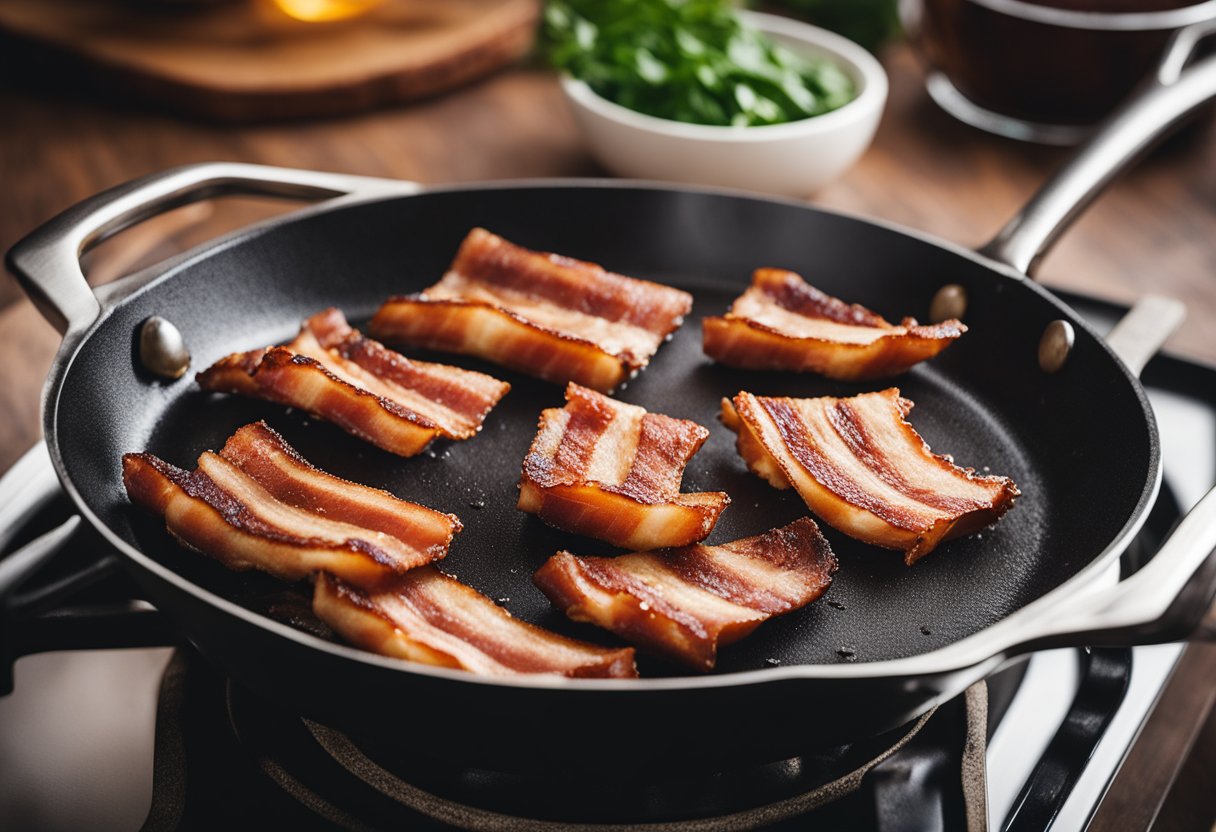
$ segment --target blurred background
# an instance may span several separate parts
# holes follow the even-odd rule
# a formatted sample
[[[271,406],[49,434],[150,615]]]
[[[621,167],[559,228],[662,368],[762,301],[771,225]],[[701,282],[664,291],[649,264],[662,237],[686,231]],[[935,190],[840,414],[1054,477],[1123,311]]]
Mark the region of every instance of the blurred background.
[[[544,6],[539,0],[0,0],[0,177],[8,197],[0,216],[0,248],[6,249],[37,225],[82,198],[133,177],[189,161],[234,160],[402,178],[432,183],[527,177],[604,175],[536,39]],[[979,74],[977,54],[992,54],[1003,63],[1018,48],[1029,66],[1041,66],[1062,50],[1010,39],[999,25],[958,0],[904,4],[905,32],[894,0],[787,0],[762,7],[831,28],[875,51],[889,76],[890,91],[874,141],[853,167],[807,196],[818,205],[891,220],[973,247],[988,238],[1066,156],[1068,150],[996,136],[948,116],[926,91],[927,56],[960,77]],[[1041,280],[1127,302],[1148,289],[1185,298],[1193,312],[1173,346],[1197,357],[1216,360],[1216,247],[1216,144],[1209,118],[1183,133],[1112,187],[1044,263]],[[101,282],[290,205],[244,200],[227,200],[181,209],[105,244],[89,258],[91,278]],[[41,379],[57,340],[29,309],[14,281],[0,279],[0,347],[6,378],[18,373],[30,390]],[[37,438],[36,395],[0,399],[0,468]],[[1070,78],[1099,66],[1097,48],[1074,54]],[[1178,0],[1123,0],[1098,5],[1136,7],[1187,6]],[[937,40],[918,50],[908,43],[936,25]],[[984,95],[997,80],[982,77],[970,87]],[[1062,84],[1033,77],[1031,88],[1053,89]],[[1084,0],[1060,0],[1038,6],[1085,6]],[[1160,35],[1145,48],[1161,49]]]

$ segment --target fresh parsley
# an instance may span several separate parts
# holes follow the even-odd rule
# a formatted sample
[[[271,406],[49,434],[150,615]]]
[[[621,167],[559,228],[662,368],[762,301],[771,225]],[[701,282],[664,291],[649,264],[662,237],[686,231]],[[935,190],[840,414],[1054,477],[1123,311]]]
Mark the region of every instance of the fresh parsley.
[[[546,6],[543,29],[545,52],[551,64],[588,84],[597,94],[627,108],[661,118],[707,125],[759,126],[785,123],[819,115],[843,106],[857,94],[851,78],[832,61],[799,56],[743,23],[730,5],[720,0],[550,0]]]

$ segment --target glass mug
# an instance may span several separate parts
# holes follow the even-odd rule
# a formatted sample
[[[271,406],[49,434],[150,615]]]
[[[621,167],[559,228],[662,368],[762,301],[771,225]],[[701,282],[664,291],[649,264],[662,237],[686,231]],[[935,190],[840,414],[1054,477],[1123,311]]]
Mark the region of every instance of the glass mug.
[[[927,90],[939,106],[960,120],[993,133],[1046,144],[1077,144],[1148,75],[1154,72],[1176,32],[1190,25],[1216,32],[1216,0],[921,0],[901,0],[900,11],[906,28],[928,67]]]

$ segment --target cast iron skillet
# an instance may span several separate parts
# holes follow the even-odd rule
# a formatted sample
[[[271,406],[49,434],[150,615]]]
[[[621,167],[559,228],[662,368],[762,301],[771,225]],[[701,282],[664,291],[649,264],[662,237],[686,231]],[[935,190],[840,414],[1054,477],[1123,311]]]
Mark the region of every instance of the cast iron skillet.
[[[1216,497],[1208,495],[1146,568],[1115,587],[1099,586],[1152,505],[1161,475],[1153,415],[1135,375],[1175,322],[1171,304],[1143,306],[1106,343],[1059,301],[1021,274],[1108,178],[1156,134],[1216,92],[1215,58],[1154,85],[979,255],[903,230],[787,201],[630,182],[554,182],[425,189],[406,183],[232,164],[177,168],[102,193],[51,221],[11,250],[8,265],[66,338],[45,389],[44,426],[50,465],[84,517],[102,532],[152,603],[214,663],[285,707],[348,731],[496,768],[622,771],[777,758],[900,725],[990,672],[1015,653],[1046,645],[1124,643],[1181,637],[1195,627],[1212,595],[1212,568],[1202,568],[1216,541]],[[223,354],[290,338],[303,317],[331,304],[362,320],[388,295],[418,290],[439,277],[465,232],[479,224],[531,248],[557,251],[690,290],[697,299],[692,317],[620,398],[712,426],[712,437],[687,470],[685,490],[724,489],[734,500],[709,542],[753,534],[806,514],[796,496],[775,492],[742,468],[729,433],[714,421],[719,399],[744,389],[763,394],[844,395],[881,387],[775,373],[745,373],[713,365],[700,354],[699,316],[722,312],[759,265],[794,269],[828,292],[893,316],[927,316],[932,297],[947,283],[963,287],[969,333],[937,359],[894,382],[917,404],[911,420],[936,449],[1016,479],[1025,496],[995,529],[945,545],[917,566],[826,529],[843,566],[825,600],[765,626],[747,641],[723,651],[720,672],[695,678],[654,662],[640,681],[492,679],[381,658],[327,640],[307,611],[307,593],[256,575],[236,575],[172,543],[160,523],[129,506],[119,478],[121,453],[146,449],[184,467],[246,422],[263,417],[312,461],[333,472],[460,515],[467,526],[443,567],[529,620],[588,639],[607,637],[557,616],[529,582],[532,571],[559,546],[590,554],[609,551],[594,542],[556,532],[513,509],[519,468],[541,408],[561,403],[561,388],[457,357],[443,359],[506,377],[514,388],[477,438],[403,461],[274,405],[201,393],[190,377],[167,383],[141,370],[135,336],[148,316],[161,315],[180,328],[198,370]],[[167,207],[232,191],[327,200],[316,207],[240,232],[92,294],[79,271],[78,255],[89,245]],[[34,452],[0,483],[4,528],[43,497],[47,455]],[[7,559],[9,580],[64,543],[73,523]],[[1038,351],[1045,332],[1054,330],[1067,359],[1056,373],[1042,370]]]

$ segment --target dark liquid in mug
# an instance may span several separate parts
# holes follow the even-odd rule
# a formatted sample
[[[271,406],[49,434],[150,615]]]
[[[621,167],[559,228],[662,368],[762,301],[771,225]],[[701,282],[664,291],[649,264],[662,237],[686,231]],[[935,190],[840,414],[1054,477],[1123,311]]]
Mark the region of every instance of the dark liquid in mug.
[[[972,0],[924,0],[920,44],[930,64],[943,73],[965,97],[987,110],[1020,119],[1048,124],[1091,125],[1113,110],[1156,66],[1173,31],[1168,29],[1120,31],[1073,28],[1034,21],[997,11]],[[1092,12],[1121,13],[1163,11],[1197,4],[1178,0],[1022,0],[1031,5]]]

